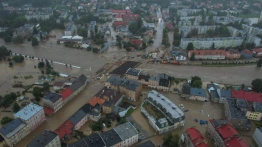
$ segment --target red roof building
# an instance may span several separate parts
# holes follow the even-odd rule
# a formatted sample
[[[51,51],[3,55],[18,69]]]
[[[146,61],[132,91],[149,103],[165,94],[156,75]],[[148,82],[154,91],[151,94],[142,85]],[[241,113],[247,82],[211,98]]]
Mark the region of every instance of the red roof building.
[[[195,59],[215,59],[213,60],[221,59],[225,59],[226,55],[226,51],[224,50],[190,50],[188,53],[188,55],[189,59],[192,55],[193,54],[195,55]]]
[[[137,39],[131,39],[130,42],[132,45],[137,45],[135,46],[141,47],[143,42],[141,40]]]
[[[64,100],[70,96],[73,92],[71,89],[68,88],[64,90],[60,93],[62,96],[62,100]]]
[[[136,21],[139,16],[138,14],[126,14],[122,15],[122,18],[124,22],[130,22],[128,23],[135,21]]]
[[[249,92],[242,90],[233,90],[232,88],[232,98],[236,98],[245,99],[246,101],[253,102],[261,102],[262,104],[262,94],[254,92]]]
[[[233,136],[238,134],[236,130],[234,129],[236,128],[234,128],[228,124],[224,124],[226,125],[222,125],[221,127],[217,128],[216,129],[218,133],[219,133],[223,140],[225,140]]]
[[[44,111],[45,115],[50,116],[54,113],[54,110],[53,109],[48,107],[44,107]]]
[[[262,56],[262,48],[257,48],[252,50],[254,55],[257,56]]]
[[[249,147],[249,145],[240,137],[234,137],[229,140],[225,142],[226,147]]]
[[[131,10],[112,10],[112,14],[127,14],[131,13]]]
[[[91,98],[88,102],[90,105],[94,107],[95,106],[98,104],[101,105],[105,102],[105,100],[101,98],[94,96],[96,97]]]
[[[122,26],[126,25],[126,23],[121,21],[114,21],[113,26],[116,27]]]
[[[71,133],[72,134],[74,126],[70,121],[65,121],[64,123],[57,128],[54,132],[58,134],[60,139],[62,140],[63,139],[70,137]]]
[[[191,142],[194,146],[195,147],[208,147],[206,143],[204,141],[204,137],[202,135],[197,129],[193,128],[190,128],[186,129],[187,136],[188,136]]]

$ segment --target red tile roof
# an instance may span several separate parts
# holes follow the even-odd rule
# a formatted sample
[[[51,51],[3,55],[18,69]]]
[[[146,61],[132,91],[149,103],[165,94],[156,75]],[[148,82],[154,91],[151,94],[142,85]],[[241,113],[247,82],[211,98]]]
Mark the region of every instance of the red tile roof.
[[[135,20],[140,16],[137,14],[125,14],[123,15],[122,16],[123,20],[126,21]]]
[[[262,48],[258,48],[251,50],[256,53],[258,53],[262,52]]]
[[[226,124],[221,126],[217,128],[216,129],[218,133],[219,133],[223,140],[224,140],[238,134],[236,130],[234,129],[236,128],[234,128],[228,124]]]
[[[142,44],[142,41],[138,39],[131,39],[130,42],[131,44],[140,45]]]
[[[190,139],[194,145],[196,147],[208,147],[207,144],[204,143],[203,140],[204,142],[204,137],[202,135],[197,129],[193,128],[190,128],[186,129],[187,134],[189,135]]]
[[[54,83],[53,86],[59,86],[59,87],[64,85],[64,82],[58,81]]]
[[[64,100],[72,94],[74,92],[70,89],[68,88],[64,90],[60,93],[62,96],[62,100]]]
[[[126,25],[126,23],[121,21],[115,21],[113,24],[114,27],[119,26]]]
[[[67,135],[70,135],[72,132],[72,128],[75,126],[69,121],[65,121],[64,123],[57,128],[54,132],[58,134],[61,140],[62,139]]]
[[[229,140],[225,142],[226,147],[249,147],[249,146],[242,138],[238,137],[233,137],[235,138],[232,138]]]
[[[96,97],[91,98],[88,102],[90,105],[94,107],[95,105],[99,104],[100,105],[104,103],[106,101],[104,99],[100,98],[99,98],[95,96]]]
[[[44,107],[44,113],[48,116],[52,115],[54,112],[54,110],[53,109],[48,107]]]
[[[250,50],[246,49],[242,51],[241,52],[241,53],[248,54],[253,54]]]
[[[128,14],[126,13],[131,13],[131,10],[112,10],[112,13],[123,13]]]
[[[262,94],[254,92],[248,92],[241,90],[236,90],[232,89],[232,97],[235,98],[245,99],[246,101],[255,102],[261,102],[262,104]]]
[[[227,53],[232,54],[240,54],[240,52],[239,51],[234,49],[231,49],[227,51]]]
[[[105,87],[103,88],[99,91],[99,92],[95,94],[96,97],[105,99],[106,101],[108,97],[109,99],[109,101],[114,102],[112,103],[116,104],[122,96],[123,95],[118,92],[112,89],[107,89],[109,88]]]
[[[196,55],[226,55],[226,51],[224,50],[190,50],[189,53],[191,56],[194,52],[195,54]]]

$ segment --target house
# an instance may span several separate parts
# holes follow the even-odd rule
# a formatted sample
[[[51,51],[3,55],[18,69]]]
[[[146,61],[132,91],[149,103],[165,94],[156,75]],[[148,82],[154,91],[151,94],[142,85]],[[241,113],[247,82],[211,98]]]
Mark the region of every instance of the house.
[[[174,27],[172,23],[167,23],[166,26],[167,27],[169,31],[174,31]]]
[[[120,31],[120,29],[126,26],[126,23],[121,21],[114,21],[113,23],[113,27],[115,31]]]
[[[14,36],[18,36],[18,35],[24,38],[28,38],[32,36],[33,32],[34,25],[28,24],[26,24],[18,28],[14,31]]]
[[[129,99],[133,101],[137,101],[135,100],[139,99],[140,96],[142,92],[142,84],[138,82],[130,80],[127,80],[120,88],[120,93],[122,93]]]
[[[246,113],[246,117],[251,120],[260,121],[262,120],[262,103],[258,102],[253,102],[252,107],[252,109],[247,111]]]
[[[70,21],[72,22],[69,22],[66,26],[64,33],[65,36],[72,36],[76,30],[76,26],[75,26],[74,22]]]
[[[74,130],[78,130],[88,121],[88,117],[86,113],[81,109],[77,110],[68,120],[69,121],[74,125]]]
[[[64,85],[65,87],[65,83],[66,82],[58,81],[54,83],[53,86],[54,90],[59,90],[63,89]]]
[[[56,93],[48,92],[48,93],[44,95],[43,100],[44,105],[45,107],[49,107],[49,108],[53,109],[54,113],[58,111],[58,110],[62,108],[62,97],[61,95]]]
[[[15,118],[15,119],[5,125],[0,128],[0,134],[4,139],[7,145],[9,146],[13,146],[18,142],[28,135],[29,133],[29,126],[25,123],[19,118]]]
[[[114,128],[113,128],[118,135],[119,135],[122,140],[122,144],[120,145],[125,146],[131,146],[136,143],[138,142],[138,132],[134,126],[129,122],[126,122],[126,123],[119,125]]]
[[[88,28],[88,35],[89,39],[91,36],[91,32],[95,33],[96,21],[90,21]]]
[[[112,14],[114,15],[118,14],[122,15],[126,14],[130,14],[131,12],[131,10],[112,10]]]
[[[74,131],[74,126],[71,122],[67,120],[68,121],[66,121],[57,128],[54,132],[58,134],[61,141],[63,142],[68,139],[72,137],[71,136]]]
[[[201,88],[194,88],[192,87],[188,84],[184,84],[182,88],[181,98],[183,98],[193,100],[204,101],[208,101],[208,96],[207,98],[206,90]]]
[[[241,138],[235,128],[230,125],[229,121],[225,120],[220,120],[212,119],[214,120],[209,120],[207,129],[207,133],[208,135],[213,141],[214,146],[221,147],[249,147],[249,146],[245,141],[243,138]]]
[[[64,105],[70,100],[73,98],[73,94],[72,96],[73,91],[71,89],[67,88],[64,90],[60,92],[62,93],[60,93],[62,96],[63,105]]]
[[[231,49],[227,51],[226,54],[227,59],[239,59],[241,56],[240,52],[238,50],[234,49]]]
[[[128,24],[135,22],[139,17],[139,15],[138,14],[134,14],[128,13],[130,14],[123,14],[122,16],[123,22],[126,22]]]
[[[157,87],[158,90],[168,91],[169,89],[170,79],[169,81],[169,76],[165,74],[158,74],[159,83]]]
[[[89,104],[86,104],[80,108],[85,112],[86,116],[87,114],[88,119],[93,121],[95,122],[99,121],[99,120],[101,117],[101,110],[100,106],[97,105],[93,106],[92,105],[88,103]]]
[[[251,124],[250,120],[247,119],[246,114],[247,111],[249,107],[247,101],[244,99],[237,99],[227,98],[224,104],[225,111],[225,115],[228,120],[229,121],[233,124],[231,125],[235,127],[234,128],[242,130],[251,130],[252,125]]]
[[[149,140],[136,146],[137,147],[157,147],[151,142],[153,141]]]
[[[107,147],[118,147],[123,146],[122,143],[123,145],[123,140],[117,133],[114,129],[113,129],[106,131],[100,134],[105,143]]]
[[[182,133],[182,135],[181,139],[183,144],[189,147],[208,147],[206,143],[205,142],[203,135],[195,128],[188,128],[187,127],[186,132]]]
[[[229,90],[221,89],[219,85],[215,83],[211,83],[213,84],[207,84],[207,89],[211,99],[211,101],[215,102],[224,103],[227,98],[232,98],[231,91],[232,90]]]
[[[155,30],[155,24],[153,23],[148,23],[144,22],[144,24],[143,24],[146,29],[151,30]]]
[[[29,132],[31,132],[44,122],[46,120],[43,107],[36,104],[30,103],[30,104],[23,108],[21,110],[14,114],[14,118],[19,118],[27,124],[29,128]]]
[[[258,93],[251,91],[252,92],[248,91],[240,90],[236,90],[232,89],[231,92],[232,90],[232,98],[240,99],[244,99],[248,102],[258,102],[262,103],[262,95],[259,93]]]
[[[105,141],[103,139],[99,133],[96,133],[92,134],[84,138],[80,139],[79,140],[69,144],[68,145],[67,147],[106,147]]]
[[[121,106],[114,106],[113,110],[113,114],[114,112],[115,114],[121,116],[119,117],[124,117],[130,108],[131,109],[136,109],[137,106],[134,105],[127,102],[124,102],[119,105]]]
[[[258,48],[251,50],[253,51],[253,55],[256,57],[261,57],[262,55],[262,48]]]
[[[253,52],[247,49],[246,49],[242,51],[241,52],[241,56],[244,58],[248,59],[252,58],[253,54]]]
[[[155,88],[157,88],[159,85],[159,80],[160,80],[158,76],[156,76],[150,75],[149,80],[148,87]]]
[[[120,91],[120,87],[129,79],[123,78],[122,78],[119,76],[112,76],[105,82],[105,86],[108,88],[111,88],[117,91]]]
[[[131,68],[130,68],[126,71],[125,75],[128,79],[133,80],[138,80],[138,77],[141,72],[142,71],[137,69]]]
[[[258,146],[261,147],[262,145],[262,139],[261,141],[262,135],[262,128],[256,128],[256,129],[252,137]]]
[[[208,59],[217,60],[221,59],[219,60],[224,60],[226,56],[226,51],[224,50],[190,50],[188,53],[188,58],[191,58],[192,55],[194,55],[194,58],[197,59]]]
[[[139,48],[141,48],[143,43],[140,39],[130,39],[130,44],[135,46]]]
[[[139,74],[138,79],[138,81],[142,83],[142,85],[148,86],[149,84],[149,80],[150,76],[148,75]]]
[[[27,143],[26,147],[47,147],[51,146],[50,147],[54,146],[57,147],[61,147],[61,145],[59,135],[54,132],[53,132],[49,130],[45,130],[35,138],[28,144]]]
[[[86,86],[87,82],[88,81],[86,76],[82,74],[83,75],[81,75],[75,80],[74,81],[72,84],[72,85],[69,86],[69,90],[70,88],[73,93],[71,94],[74,95],[70,98],[76,97],[75,96],[81,92],[84,88]],[[65,100],[69,101],[72,99],[68,99],[68,98]]]

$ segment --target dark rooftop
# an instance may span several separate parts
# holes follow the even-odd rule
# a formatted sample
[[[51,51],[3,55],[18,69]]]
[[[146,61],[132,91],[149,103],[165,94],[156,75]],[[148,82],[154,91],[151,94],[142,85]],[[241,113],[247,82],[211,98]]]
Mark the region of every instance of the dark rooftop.
[[[167,79],[162,79],[162,77],[159,81],[159,86],[169,87],[169,80]]]
[[[207,97],[206,90],[201,88],[190,88],[190,94],[196,96],[198,96]]]
[[[190,88],[191,88],[189,84],[187,83],[183,85],[182,90],[182,94],[185,94],[190,95]]]
[[[120,106],[122,108],[128,109],[131,105],[131,107],[136,107],[136,106],[127,102],[123,102]]]
[[[43,99],[45,99],[51,101],[53,103],[54,103],[61,98],[63,97],[61,95],[56,93],[48,92],[48,93],[44,95]]]
[[[109,89],[106,87],[102,88],[95,96],[101,98],[102,98],[106,100],[110,99],[108,100],[114,103],[112,104],[114,104],[119,101],[119,100],[122,96],[123,95],[118,92],[112,89]]]
[[[79,76],[72,84],[69,88],[73,91],[76,91],[78,89],[87,82],[87,77],[86,76],[82,74],[82,75]]]
[[[248,106],[247,102],[243,99],[235,99],[230,98],[226,99],[226,100],[228,104],[231,118],[236,119],[247,119],[245,115],[246,113],[243,108],[248,108]]]
[[[26,127],[26,124],[19,118],[17,118],[13,120],[4,126],[2,126],[1,130],[0,128],[0,133],[7,138],[10,138],[11,137],[19,131],[25,127]]]
[[[95,134],[92,134],[84,138],[70,144],[68,144],[68,147],[101,147],[105,146],[105,143],[101,136],[97,133],[93,133]]]
[[[59,135],[51,131],[47,130],[45,130],[45,131],[32,140],[29,144],[26,145],[26,147],[46,147],[46,145],[47,145]]]
[[[219,98],[218,92],[215,90],[211,90],[210,93],[211,98]]]
[[[147,83],[149,80],[150,76],[148,75],[139,74],[138,79],[139,80],[145,80]]]
[[[127,89],[134,91],[141,85],[141,83],[131,80],[127,80],[124,84],[123,86]]]
[[[126,72],[127,75],[138,76],[139,76],[139,75],[141,71],[142,70],[138,70],[133,68],[129,68]]]
[[[115,130],[113,129],[107,131],[102,133],[101,136],[106,144],[106,146],[115,146],[113,145],[117,144],[122,141],[122,140]]]
[[[157,147],[149,140],[141,144],[136,146],[137,147]]]
[[[133,68],[137,66],[140,62],[131,61],[127,61],[112,71],[110,74],[115,74],[122,75],[126,73],[126,72],[129,68]]]
[[[106,81],[113,85],[118,86],[122,85],[128,80],[126,78],[122,78],[119,76],[112,76]]]
[[[83,119],[86,115],[84,111],[80,108],[80,109],[73,114],[68,120],[73,124],[75,125]]]

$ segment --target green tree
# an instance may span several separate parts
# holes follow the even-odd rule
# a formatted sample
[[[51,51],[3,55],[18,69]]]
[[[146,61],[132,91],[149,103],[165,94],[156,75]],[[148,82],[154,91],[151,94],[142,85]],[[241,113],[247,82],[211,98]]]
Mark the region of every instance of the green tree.
[[[195,53],[192,53],[191,57],[190,58],[191,61],[194,61],[195,59]]]
[[[193,87],[197,88],[201,88],[202,86],[202,81],[200,80],[196,80],[190,85]]]
[[[34,25],[33,31],[33,35],[38,34],[38,31],[36,27]]]
[[[198,76],[193,76],[195,77],[191,77],[191,87],[192,85],[194,82],[194,81],[198,80],[201,81],[201,78]]]
[[[6,57],[7,56],[11,55],[10,54],[10,53],[5,46],[1,46],[0,49],[0,57],[1,59]]]
[[[6,117],[7,116],[3,117],[1,121],[1,125],[4,125],[12,121],[13,119],[14,118]]]
[[[262,79],[258,78],[256,79],[254,79],[251,84],[252,84],[253,90],[257,92],[262,92]]]
[[[193,43],[190,42],[190,44],[189,42],[186,49],[189,51],[194,49],[194,47]]]
[[[99,51],[99,49],[97,48],[93,48],[93,50],[91,50],[95,53],[98,53]]]
[[[17,63],[20,63],[24,61],[24,57],[21,55],[16,55],[12,57],[12,60]]]
[[[12,37],[9,35],[5,35],[3,39],[6,43],[11,42],[12,42]]]
[[[18,112],[20,110],[20,106],[16,103],[15,102],[12,109],[14,113]]]
[[[172,135],[171,133],[166,134],[163,138],[163,145],[166,147],[179,147],[179,135],[175,134],[176,135]]]
[[[95,33],[98,33],[98,28],[96,24],[95,27]]]
[[[39,62],[38,64],[38,68],[44,68],[45,67],[45,63],[43,62]]]
[[[257,63],[257,67],[261,67],[262,65],[262,58],[260,58]]]
[[[212,42],[211,49],[215,49],[215,44],[213,43]]]
[[[34,36],[32,39],[32,41],[31,45],[34,46],[38,46],[39,42],[38,41]]]
[[[44,82],[43,85],[43,91],[49,91],[50,90],[50,86],[48,82]]]
[[[13,38],[13,42],[16,44],[24,43],[23,42],[23,37],[19,35],[17,35],[17,36]]]
[[[32,93],[35,97],[35,98],[39,98],[43,96],[42,91],[43,93],[43,89],[39,87],[34,87]]]

